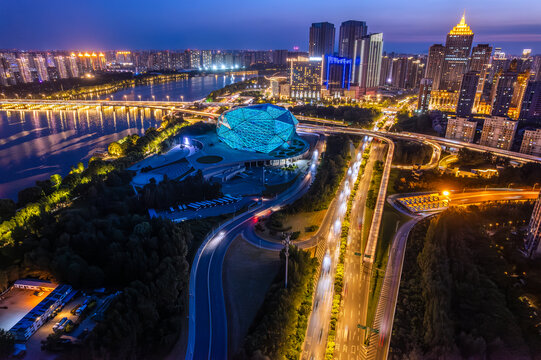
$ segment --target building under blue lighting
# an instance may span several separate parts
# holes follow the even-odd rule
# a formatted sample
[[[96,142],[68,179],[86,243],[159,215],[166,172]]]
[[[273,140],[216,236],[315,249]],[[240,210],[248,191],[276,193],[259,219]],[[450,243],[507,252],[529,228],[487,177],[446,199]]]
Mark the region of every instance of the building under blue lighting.
[[[221,141],[235,149],[265,153],[269,153],[280,147],[287,148],[290,141],[295,137],[296,131],[297,119],[287,110],[281,107],[269,104],[261,104],[234,109],[226,112],[221,115],[218,120],[217,133]]]

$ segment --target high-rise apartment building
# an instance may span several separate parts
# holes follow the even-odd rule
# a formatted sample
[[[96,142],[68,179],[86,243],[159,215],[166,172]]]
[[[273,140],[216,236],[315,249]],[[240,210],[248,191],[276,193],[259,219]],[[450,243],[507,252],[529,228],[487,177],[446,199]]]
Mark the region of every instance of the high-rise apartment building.
[[[445,54],[445,47],[441,44],[433,44],[429,49],[429,53],[428,60],[424,77],[428,78],[433,80],[433,89],[436,90],[439,88],[439,85],[442,71],[443,61]]]
[[[290,75],[289,79],[290,89],[290,94],[291,98],[306,99],[319,99],[321,95],[322,73],[322,60],[310,60],[301,58],[301,59],[290,60]]]
[[[352,78],[352,82],[358,85],[360,89],[375,88],[379,86],[380,82],[382,53],[383,45],[383,33],[375,33],[363,37],[355,41],[353,63]]]
[[[46,59],[41,55],[38,55],[34,57],[34,62],[39,78],[40,81],[48,81],[49,79],[47,71]]]
[[[527,230],[525,240],[525,250],[527,254],[531,257],[537,257],[541,255],[541,247],[539,246],[541,242],[541,193],[540,193],[537,200],[533,210],[531,218]]]
[[[514,138],[518,122],[503,116],[493,116],[485,118],[481,135],[480,145],[508,150],[511,148]]]
[[[201,51],[197,50],[190,50],[190,68],[193,69],[197,69],[201,67]]]
[[[477,122],[468,118],[462,117],[452,117],[448,119],[445,137],[451,139],[465,142],[472,143],[474,138],[477,125]]]
[[[465,21],[465,16],[463,16],[459,24],[458,24],[451,30],[447,36],[445,47],[445,54],[443,62],[441,79],[438,89],[450,91],[459,91],[462,75],[467,71],[474,34]]]
[[[212,51],[210,50],[202,50],[201,53],[201,67],[204,69],[211,69],[213,64],[213,58]]]
[[[367,34],[367,24],[363,21],[358,21],[351,20],[342,22],[339,32],[338,53],[340,57],[344,57],[352,59],[356,58],[355,47],[355,42],[359,39],[365,37]]]
[[[20,78],[22,81],[20,82],[28,83],[32,82],[32,78],[29,66],[29,61],[26,55],[21,55],[20,57],[16,59],[16,63],[18,68]]]
[[[334,55],[335,33],[335,28],[333,24],[326,22],[319,23],[313,23],[310,28],[309,39],[309,57],[322,57],[326,55]]]
[[[527,86],[525,90],[520,110],[519,119],[522,120],[526,120],[536,118],[541,118],[541,81],[530,81]]]
[[[523,138],[521,143],[520,152],[526,154],[537,156],[541,156],[541,129],[528,129],[524,131]]]
[[[393,58],[387,55],[382,57],[381,64],[380,77],[380,81],[379,85],[382,86],[390,85],[392,81],[391,76],[392,66],[393,62]]]
[[[272,53],[272,63],[276,65],[282,66],[287,64],[288,50],[273,50]]]
[[[431,93],[432,89],[433,80],[428,78],[423,78],[420,82],[417,110],[421,111],[421,112],[425,113],[429,110],[430,98]]]
[[[459,93],[458,102],[456,110],[457,117],[469,117],[472,113],[472,109],[474,105],[478,85],[479,81],[479,73],[476,71],[471,71],[463,75],[463,77]]]

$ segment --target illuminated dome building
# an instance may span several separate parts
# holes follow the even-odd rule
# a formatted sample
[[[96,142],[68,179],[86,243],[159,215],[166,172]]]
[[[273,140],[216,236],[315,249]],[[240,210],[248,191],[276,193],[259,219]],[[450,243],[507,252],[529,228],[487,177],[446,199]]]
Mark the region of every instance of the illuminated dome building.
[[[288,148],[291,141],[295,138],[296,132],[297,119],[287,110],[281,107],[269,104],[261,104],[234,109],[224,113],[218,118],[217,133],[219,139],[232,148],[241,150],[264,153],[267,154],[281,147]]]

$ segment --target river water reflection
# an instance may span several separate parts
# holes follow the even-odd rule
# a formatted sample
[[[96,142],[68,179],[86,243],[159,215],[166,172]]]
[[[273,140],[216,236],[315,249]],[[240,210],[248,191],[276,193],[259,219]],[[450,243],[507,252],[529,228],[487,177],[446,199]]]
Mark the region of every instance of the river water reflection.
[[[36,180],[43,180],[56,173],[66,175],[72,166],[81,161],[86,162],[93,153],[106,150],[107,145],[111,142],[133,133],[143,133],[148,127],[157,125],[164,114],[161,110],[117,108],[113,109],[93,110],[43,111],[24,112],[20,111],[0,111],[0,198],[11,198],[16,200],[18,191],[26,187],[34,185]],[[174,82],[128,88],[111,94],[115,99],[140,100],[163,100],[180,101],[182,96],[184,101],[192,101],[202,99],[212,91],[237,81],[243,81],[242,77],[216,76],[205,76]]]

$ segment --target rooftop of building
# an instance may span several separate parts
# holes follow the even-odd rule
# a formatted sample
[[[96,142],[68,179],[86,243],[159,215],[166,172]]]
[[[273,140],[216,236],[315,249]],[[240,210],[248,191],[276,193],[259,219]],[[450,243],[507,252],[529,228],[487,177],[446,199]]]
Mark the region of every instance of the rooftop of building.
[[[449,35],[474,35],[473,31],[470,29],[469,25],[466,24],[465,17],[465,13],[464,13],[460,21],[449,33]]]

